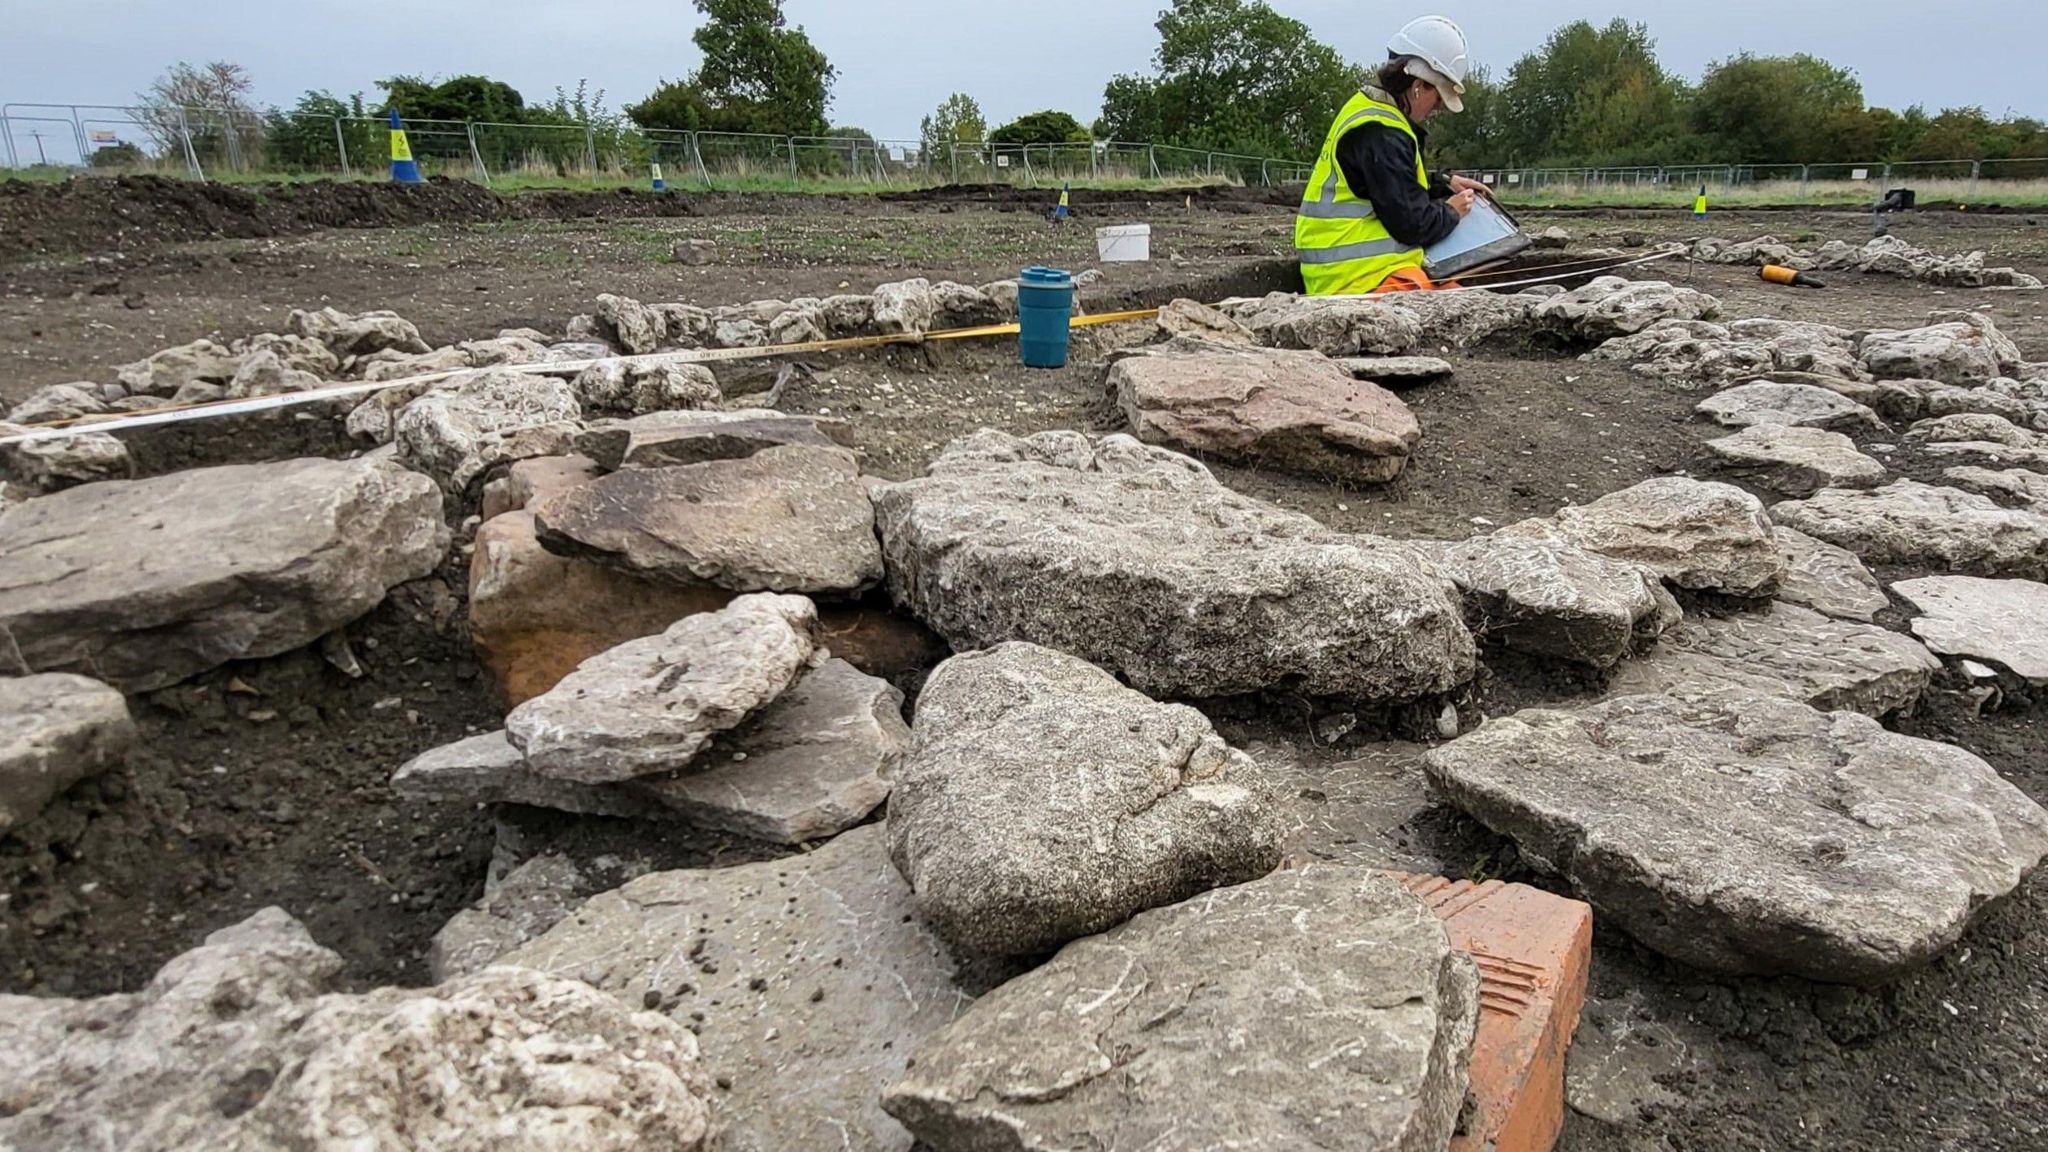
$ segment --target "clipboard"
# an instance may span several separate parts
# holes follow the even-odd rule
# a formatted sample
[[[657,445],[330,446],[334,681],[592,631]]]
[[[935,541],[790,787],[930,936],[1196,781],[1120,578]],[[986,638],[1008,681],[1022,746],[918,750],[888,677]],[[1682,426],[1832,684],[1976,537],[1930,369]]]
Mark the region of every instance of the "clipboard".
[[[1424,269],[1433,280],[1447,280],[1519,254],[1531,246],[1533,241],[1523,233],[1514,218],[1490,196],[1475,197],[1473,209],[1445,239],[1426,249]]]

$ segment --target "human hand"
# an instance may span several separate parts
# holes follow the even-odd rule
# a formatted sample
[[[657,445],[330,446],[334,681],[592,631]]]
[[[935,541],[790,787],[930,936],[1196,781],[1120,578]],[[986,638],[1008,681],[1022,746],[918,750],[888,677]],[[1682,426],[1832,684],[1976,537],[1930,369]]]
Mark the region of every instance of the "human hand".
[[[1447,204],[1460,219],[1466,218],[1474,208],[1478,193],[1470,189],[1466,189],[1458,192],[1447,200]]]
[[[1455,175],[1450,177],[1449,184],[1454,193],[1470,191],[1482,195],[1491,195],[1490,190],[1482,182],[1465,177]]]

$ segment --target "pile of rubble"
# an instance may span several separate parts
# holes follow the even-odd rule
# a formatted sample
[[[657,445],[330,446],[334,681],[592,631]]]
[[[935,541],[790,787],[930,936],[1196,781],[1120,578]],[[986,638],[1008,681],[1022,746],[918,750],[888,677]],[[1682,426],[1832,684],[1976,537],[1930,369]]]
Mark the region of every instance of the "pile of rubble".
[[[431,1141],[437,1147],[1010,1148],[1232,1141],[1433,1150],[1494,1121],[1472,1070],[1483,1032],[1502,1027],[1499,958],[1474,957],[1412,881],[1356,863],[1285,868],[1303,796],[1284,763],[1231,745],[1190,701],[1281,699],[1430,736],[1428,783],[1643,946],[1704,970],[1879,985],[1925,966],[2048,856],[2048,814],[1971,753],[1881,727],[1951,675],[2048,682],[2048,509],[1890,478],[1852,437],[2033,372],[1989,320],[1950,316],[1902,333],[1713,320],[1715,300],[1668,285],[1606,278],[1574,291],[1314,302],[1287,297],[1168,309],[1159,341],[1106,364],[1103,386],[1129,433],[976,431],[898,483],[868,475],[840,424],[766,409],[728,410],[706,376],[601,366],[530,375],[478,357],[581,355],[525,334],[433,351],[385,320],[296,313],[293,373],[411,373],[432,356],[462,371],[346,417],[376,448],[353,460],[304,459],[82,483],[0,505],[0,828],[27,822],[67,786],[116,765],[137,737],[123,699],[241,660],[321,643],[411,583],[466,562],[468,634],[507,706],[502,726],[391,766],[406,803],[536,807],[653,829],[691,825],[803,852],[760,863],[654,872],[593,896],[573,860],[540,855],[506,871],[436,939],[432,988],[338,991],[339,960],[276,909],[216,934],[133,996],[0,1002],[0,1145],[293,1148]],[[1701,414],[1730,428],[1708,457],[1744,485],[1670,475],[1461,541],[1347,534],[1229,488],[1187,451],[1367,484],[1399,475],[1426,430],[1397,391],[1450,370],[1415,353],[1509,334],[1546,337],[1692,385],[1796,371],[1708,396]],[[581,334],[628,352],[963,322],[1002,313],[998,293],[911,281],[867,296],[688,312],[606,296]],[[2048,434],[1958,407],[1901,438],[2014,502],[2048,455]],[[1579,702],[1486,719],[1477,694],[1484,662],[1508,649],[1601,685]],[[1911,635],[1872,623],[1892,604],[1870,564],[1943,572],[1891,587],[1915,615]],[[198,356],[156,357],[165,384]]]
[[[1690,258],[1711,263],[1747,266],[1778,265],[1802,271],[1848,271],[1900,277],[1951,287],[2041,289],[2042,280],[2009,267],[1987,267],[1985,252],[1975,251],[1961,255],[1942,255],[1915,246],[1896,237],[1880,236],[1859,247],[1842,241],[1829,241],[1816,250],[1800,250],[1771,236],[1733,243],[1719,238],[1698,238],[1687,247]]]

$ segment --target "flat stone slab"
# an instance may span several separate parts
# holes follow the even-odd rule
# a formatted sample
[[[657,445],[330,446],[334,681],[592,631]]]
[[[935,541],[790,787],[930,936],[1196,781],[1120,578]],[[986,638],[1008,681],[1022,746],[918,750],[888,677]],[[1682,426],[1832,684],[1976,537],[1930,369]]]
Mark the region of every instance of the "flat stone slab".
[[[1862,335],[1858,350],[1863,363],[1878,379],[1930,379],[1963,386],[2010,374],[2023,361],[2016,346],[1986,317],[1972,316],[1967,320],[1955,320],[1910,330],[1874,331]]]
[[[1808,427],[1832,430],[1855,429],[1879,430],[1885,426],[1874,410],[1829,389],[1806,384],[1761,381],[1729,388],[1702,401],[1695,410],[1724,426],[1739,428],[1767,425]]]
[[[1332,532],[1311,519],[1234,493],[1191,459],[1117,435],[1095,440],[1073,432],[1045,433],[1025,439],[987,430],[952,445],[933,463],[929,477],[877,488],[875,498],[892,596],[961,650],[1020,639],[1077,655],[1157,698],[1239,696],[1282,685],[1301,694],[1397,702],[1441,694],[1469,680],[1475,671],[1471,636],[1446,582],[1395,541]]]
[[[1609,687],[1613,696],[1656,693],[1683,683],[1735,684],[1796,699],[1825,710],[1849,710],[1880,717],[1915,704],[1940,668],[1940,662],[1914,639],[1870,624],[1833,619],[1797,605],[1774,603],[1767,611],[1722,617],[1695,617],[1666,633],[1655,652],[1621,666]]]
[[[273,656],[308,644],[371,611],[393,586],[429,575],[438,567],[450,544],[439,491],[426,477],[376,461],[301,460],[189,470],[148,479],[89,484],[5,507],[0,523],[0,673],[65,671],[91,675],[131,694],[161,688],[233,660]]]
[[[525,861],[487,889],[484,899],[456,914],[433,938],[428,949],[428,964],[434,980],[442,982],[489,968],[503,956],[547,931],[587,899],[586,885],[595,884],[566,856],[548,855]]]
[[[103,683],[73,674],[53,673],[20,677],[0,677],[0,834],[35,817],[49,801],[74,784],[119,764],[136,741],[136,730],[122,694]]]
[[[591,900],[543,936],[506,957],[504,962],[586,982],[635,1006],[653,1002],[658,1012],[698,1030],[704,1070],[732,1085],[711,1100],[723,1152],[764,1152],[841,1147],[909,1152],[912,1137],[878,1106],[882,1090],[901,1075],[919,1040],[951,1022],[971,1000],[946,949],[914,912],[910,890],[888,860],[883,828],[873,824],[852,830],[808,854],[760,864],[651,874]]]
[[[781,446],[743,458],[680,466],[625,469],[549,497],[535,509],[538,538],[551,550],[675,582],[711,584],[739,592],[783,592],[854,595],[879,583],[883,577],[881,549],[875,535],[873,510],[853,452],[837,447]]]
[[[407,797],[465,804],[513,803],[585,814],[648,820],[675,820],[780,844],[797,845],[826,839],[862,822],[888,798],[891,780],[911,741],[902,716],[902,694],[885,682],[864,674],[835,658],[802,675],[787,690],[741,725],[716,737],[692,759],[671,771],[615,783],[588,784],[552,778],[535,771],[503,732],[474,737],[418,756],[393,777],[393,788]]]
[[[1776,521],[1855,553],[1867,563],[1929,568],[1979,576],[2048,579],[2048,516],[2036,511],[2003,508],[1992,500],[1955,489],[1899,480],[1880,488],[1865,490],[1825,490],[1806,500],[1774,505],[1772,515]]]
[[[1463,1104],[1479,998],[1478,973],[1428,908],[1390,876],[1364,869],[1316,865],[1148,912],[1104,934],[1076,941],[1042,967],[991,992],[919,1047],[914,1068],[887,1089],[882,1106],[929,1147],[942,1149],[1267,1148],[1429,1149],[1446,1147]]]
[[[1680,619],[1681,610],[1653,571],[1556,541],[1491,536],[1454,543],[1409,542],[1456,584],[1467,600],[1468,621],[1479,634],[1497,639],[1512,649],[1604,668],[1649,644]]]
[[[1494,534],[1498,537],[1558,541],[1648,568],[1679,588],[1720,592],[1739,597],[1772,596],[1784,572],[1761,500],[1731,485],[1673,476],[1652,479],[1586,504],[1564,508],[1550,518],[1520,522]]]
[[[2027,469],[2006,469],[2002,471],[1970,466],[1961,466],[1944,470],[1944,478],[1971,491],[1979,493],[1998,493],[2018,504],[2037,510],[2048,510],[2048,475]]]
[[[0,1147],[28,1152],[105,1148],[141,1152],[218,1149],[264,1152],[315,1149],[567,1149],[618,1152],[650,1147],[698,1152],[712,1148],[715,1088],[698,1061],[698,1043],[684,1023],[649,1013],[579,982],[501,967],[428,988],[382,988],[358,994],[341,991],[344,962],[280,909],[269,907],[168,962],[141,992],[82,1000],[0,995],[0,1042],[8,1074],[0,1080]]]
[[[1854,332],[1827,324],[1767,319],[1747,319],[1724,324],[1673,319],[1658,323],[1635,334],[1611,339],[1586,355],[1584,359],[1628,363],[1638,375],[1665,380],[1680,386],[1734,383],[1774,372],[1793,372],[1847,381],[1867,381],[1870,375],[1855,355]]]
[[[2037,685],[2048,684],[2048,585],[2026,580],[1993,580],[1970,577],[1943,576],[1903,581],[1893,585],[1893,590],[1922,614],[1912,622],[1912,630],[1933,650],[1944,655],[1971,658],[2000,665]]]
[[[1138,912],[1264,875],[1280,862],[1282,831],[1276,796],[1255,762],[1217,737],[1207,717],[1184,705],[1159,705],[1083,660],[1032,644],[1010,643],[955,657],[935,670],[919,698],[912,749],[897,774],[888,820],[892,858],[912,887],[920,915],[948,940],[972,953],[1030,957],[1122,923]]]
[[[717,733],[732,729],[782,694],[811,663],[816,644],[816,607],[801,597],[756,594],[738,598],[720,611],[685,617],[658,636],[628,642],[587,660],[548,692],[515,708],[505,722],[510,742],[523,753],[531,770],[547,778],[581,784],[614,783],[684,768]]]
[[[1786,574],[1776,598],[1839,619],[1870,622],[1891,603],[1878,580],[1853,553],[1782,525],[1774,527],[1774,535],[1786,562]]]
[[[576,450],[607,472],[626,467],[660,467],[745,458],[767,448],[788,445],[829,448],[838,443],[826,430],[837,425],[766,409],[726,411],[665,411],[591,426],[576,439]]]
[[[1531,319],[1538,326],[1580,341],[1600,341],[1637,333],[1655,324],[1670,320],[1690,321],[1710,318],[1719,311],[1719,301],[1709,295],[1661,281],[1631,281],[1621,276],[1607,275],[1536,304]]]
[[[1866,488],[1883,483],[1887,474],[1883,463],[1863,454],[1848,436],[1812,427],[1765,424],[1745,428],[1736,435],[1708,442],[1705,446],[1717,469],[1724,474],[1790,497],[1803,498],[1823,488]]]
[[[1886,732],[1874,719],[1851,713],[1826,713],[1772,695],[1726,686],[1624,697],[1572,711],[1534,710],[1494,721],[1424,757],[1432,784],[1443,797],[1517,843],[1526,860],[1573,883],[1603,920],[1676,960],[1714,971],[1852,983],[1883,982],[1927,963],[1955,942],[1986,903],[2010,893],[2048,853],[2048,814],[1980,759],[1958,748]]]
[[[1167,345],[1120,359],[1106,373],[1107,388],[1137,439],[1232,461],[1318,477],[1360,483],[1382,483],[1397,478],[1423,431],[1406,404],[1379,385],[1357,379],[1320,353],[1247,348],[1178,340]]]
[[[1371,381],[1389,387],[1411,386],[1451,377],[1456,370],[1448,360],[1430,356],[1382,357],[1348,357],[1335,362],[1356,379]]]
[[[1443,919],[1453,947],[1473,957],[1481,975],[1481,1010],[1470,1068],[1472,1115],[1450,1142],[1449,1152],[1553,1149],[1564,1124],[1566,1059],[1585,999],[1592,953],[1592,910],[1588,905],[1524,885],[1399,874],[1397,878]]]
[[[527,458],[566,454],[581,426],[581,407],[567,383],[550,377],[493,369],[463,375],[433,386],[399,410],[391,423],[400,461],[433,477],[448,492],[459,495],[486,478],[494,469]]]

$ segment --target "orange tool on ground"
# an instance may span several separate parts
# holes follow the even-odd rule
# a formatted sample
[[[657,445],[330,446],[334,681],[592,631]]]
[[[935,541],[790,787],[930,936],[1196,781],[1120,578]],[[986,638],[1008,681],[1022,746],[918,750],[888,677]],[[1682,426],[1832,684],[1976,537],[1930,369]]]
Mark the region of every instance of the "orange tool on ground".
[[[1787,267],[1775,265],[1764,265],[1760,271],[1761,279],[1776,284],[1821,289],[1826,287],[1825,283],[1804,273]]]

